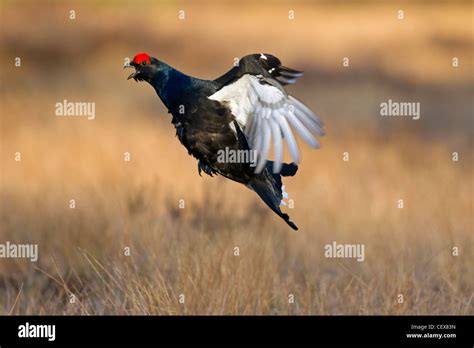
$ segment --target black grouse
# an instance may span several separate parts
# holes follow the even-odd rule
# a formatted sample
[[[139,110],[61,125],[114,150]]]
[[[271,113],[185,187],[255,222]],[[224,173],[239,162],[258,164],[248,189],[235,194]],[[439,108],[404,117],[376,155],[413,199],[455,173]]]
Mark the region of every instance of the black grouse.
[[[211,176],[217,174],[242,184],[255,191],[265,203],[289,225],[297,231],[297,226],[290,220],[289,216],[281,211],[280,205],[287,205],[283,199],[288,197],[283,187],[281,176],[295,176],[300,158],[300,153],[292,128],[313,148],[320,147],[316,137],[324,135],[322,123],[314,113],[300,101],[286,92],[283,85],[294,83],[298,77],[302,76],[302,72],[282,66],[279,59],[269,54],[251,54],[240,59],[237,65],[216,80],[203,80],[186,75],[167,64],[145,53],[139,53],[123,68],[132,67],[136,70],[127,77],[136,81],[147,81],[154,89],[171,114],[178,138],[187,149],[189,154],[198,159],[198,169],[200,176],[202,171]],[[283,143],[284,139],[294,163],[288,164],[283,163]],[[272,162],[267,159],[271,147],[275,156]],[[223,157],[224,152],[233,156]],[[246,156],[236,156],[245,152]]]

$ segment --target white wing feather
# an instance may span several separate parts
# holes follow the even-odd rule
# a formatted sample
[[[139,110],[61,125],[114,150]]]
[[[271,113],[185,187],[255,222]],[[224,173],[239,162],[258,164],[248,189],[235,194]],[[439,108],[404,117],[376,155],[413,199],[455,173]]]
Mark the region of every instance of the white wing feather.
[[[283,143],[285,139],[291,156],[294,163],[299,163],[301,158],[299,148],[292,131],[295,130],[300,137],[313,148],[319,148],[319,143],[315,137],[324,135],[323,125],[316,115],[304,104],[292,96],[288,95],[281,89],[261,81],[259,77],[246,74],[235,82],[221,89],[209,97],[209,99],[216,100],[226,104],[230,107],[231,111],[246,137],[250,147],[257,151],[257,165],[255,171],[257,173],[261,172],[265,166],[273,138],[274,161],[273,172],[277,173],[281,170],[283,158]]]

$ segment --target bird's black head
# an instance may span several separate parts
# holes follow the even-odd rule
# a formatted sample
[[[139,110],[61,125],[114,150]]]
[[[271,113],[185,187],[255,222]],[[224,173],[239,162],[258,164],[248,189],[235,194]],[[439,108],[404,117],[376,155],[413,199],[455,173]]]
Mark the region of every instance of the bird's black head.
[[[151,82],[152,78],[161,70],[161,62],[145,53],[138,53],[129,64],[125,64],[123,68],[135,68],[135,72],[129,75],[127,79],[131,79],[132,78],[136,81],[143,81]]]

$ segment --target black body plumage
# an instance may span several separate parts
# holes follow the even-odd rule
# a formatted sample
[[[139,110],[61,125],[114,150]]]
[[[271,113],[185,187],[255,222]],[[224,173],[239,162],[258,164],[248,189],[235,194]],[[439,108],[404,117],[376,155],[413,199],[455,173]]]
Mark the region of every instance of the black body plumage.
[[[294,223],[290,221],[289,216],[281,211],[280,206],[283,197],[281,176],[293,176],[296,172],[298,167],[294,164],[283,164],[279,173],[272,173],[272,162],[268,161],[261,172],[255,173],[255,167],[243,162],[235,163],[223,162],[218,160],[219,150],[227,149],[232,151],[245,150],[251,150],[249,143],[229,105],[209,98],[213,94],[236,81],[245,75],[253,75],[278,88],[286,93],[281,85],[294,82],[297,77],[301,76],[301,72],[283,67],[276,57],[269,55],[265,55],[265,60],[259,58],[258,53],[241,58],[238,66],[233,67],[229,72],[214,80],[202,80],[184,74],[157,59],[149,57],[146,63],[134,61],[130,64],[137,69],[129,78],[133,78],[138,81],[145,80],[151,84],[162,101],[172,115],[172,122],[176,129],[176,134],[179,140],[186,148],[189,154],[198,160],[199,175],[203,171],[211,176],[217,174],[242,184],[255,191],[265,203],[289,225],[294,229],[298,229]]]

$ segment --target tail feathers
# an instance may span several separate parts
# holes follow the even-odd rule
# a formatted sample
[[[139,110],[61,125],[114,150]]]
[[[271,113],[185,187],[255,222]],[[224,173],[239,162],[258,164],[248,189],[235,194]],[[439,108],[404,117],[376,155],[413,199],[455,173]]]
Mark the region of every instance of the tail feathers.
[[[281,178],[280,174],[272,174],[271,169],[273,165],[269,160],[267,166],[267,171],[262,172],[262,176],[255,180],[249,184],[250,188],[254,190],[267,205],[271,209],[278,215],[294,230],[298,230],[298,227],[290,219],[289,215],[281,211],[280,206],[284,197]],[[295,174],[298,167],[294,164],[284,164],[281,173],[282,176],[291,176]]]

